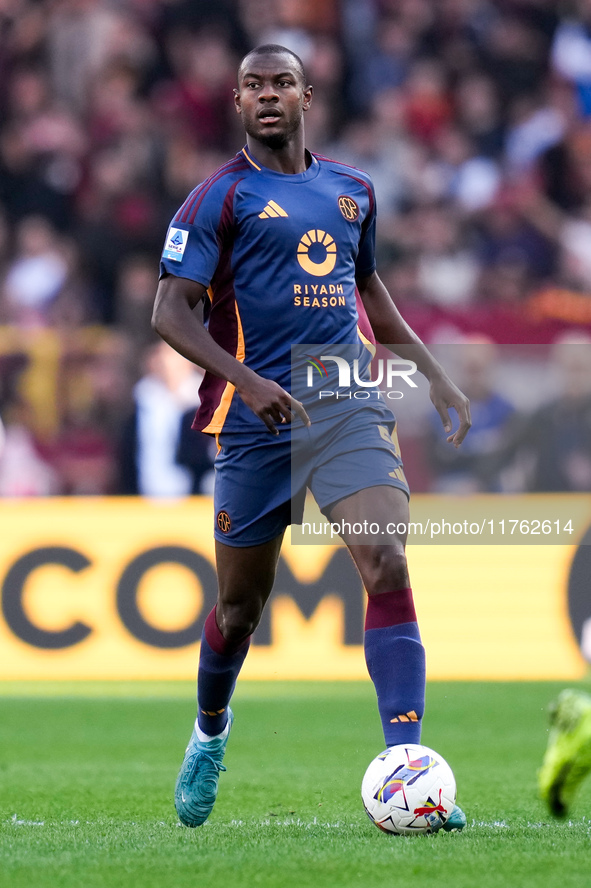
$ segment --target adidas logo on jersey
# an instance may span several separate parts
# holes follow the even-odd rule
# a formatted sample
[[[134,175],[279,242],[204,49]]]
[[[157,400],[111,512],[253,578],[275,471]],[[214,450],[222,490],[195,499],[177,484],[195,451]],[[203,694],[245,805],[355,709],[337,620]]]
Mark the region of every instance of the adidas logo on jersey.
[[[275,217],[286,217],[288,216],[287,212],[274,201],[270,200],[263,210],[259,215],[259,218],[264,219]]]

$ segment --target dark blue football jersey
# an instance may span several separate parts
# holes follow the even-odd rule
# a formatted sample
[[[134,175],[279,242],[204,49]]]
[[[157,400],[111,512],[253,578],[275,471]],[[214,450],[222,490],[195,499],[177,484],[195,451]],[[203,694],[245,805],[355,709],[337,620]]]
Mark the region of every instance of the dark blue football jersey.
[[[210,301],[208,327],[211,336],[223,348],[265,378],[273,379],[290,392],[291,346],[302,343],[360,344],[364,337],[360,332],[355,278],[369,276],[375,269],[374,253],[376,217],[375,194],[368,174],[318,155],[311,155],[311,163],[304,173],[287,175],[262,167],[243,149],[191,193],[171,222],[161,260],[161,272],[191,279],[207,287]],[[260,428],[261,421],[246,407],[231,385],[207,372],[201,387],[202,402],[193,427],[212,433]]]

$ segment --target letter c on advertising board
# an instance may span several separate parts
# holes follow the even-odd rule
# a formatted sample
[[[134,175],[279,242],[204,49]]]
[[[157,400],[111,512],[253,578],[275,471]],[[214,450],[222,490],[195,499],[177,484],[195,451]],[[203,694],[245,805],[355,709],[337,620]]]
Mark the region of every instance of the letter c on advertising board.
[[[2,589],[2,609],[5,621],[14,634],[23,641],[35,647],[43,649],[60,649],[73,646],[84,640],[92,631],[91,627],[79,621],[62,630],[47,630],[36,625],[28,617],[23,606],[23,597],[26,581],[35,570],[46,565],[59,565],[67,568],[77,574],[91,565],[91,561],[75,549],[55,546],[39,548],[25,554],[14,563],[6,574]]]

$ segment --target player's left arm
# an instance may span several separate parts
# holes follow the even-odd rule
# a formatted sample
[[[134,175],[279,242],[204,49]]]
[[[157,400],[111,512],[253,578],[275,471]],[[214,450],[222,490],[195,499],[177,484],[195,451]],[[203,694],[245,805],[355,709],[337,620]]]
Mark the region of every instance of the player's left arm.
[[[447,440],[457,447],[462,443],[471,426],[470,406],[467,398],[455,385],[409,325],[403,319],[377,273],[374,272],[368,276],[357,279],[357,286],[377,342],[392,348],[401,357],[415,362],[419,371],[430,381],[430,397],[441,418],[446,432],[450,433]],[[459,420],[459,428],[453,434],[449,411],[449,407],[456,410]]]

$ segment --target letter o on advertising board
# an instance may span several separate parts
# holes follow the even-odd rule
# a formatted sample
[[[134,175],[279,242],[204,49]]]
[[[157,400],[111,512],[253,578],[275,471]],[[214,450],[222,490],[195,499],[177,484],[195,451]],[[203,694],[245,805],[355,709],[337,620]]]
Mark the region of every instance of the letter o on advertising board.
[[[189,548],[178,546],[163,546],[149,549],[135,557],[125,568],[118,583],[116,595],[119,617],[130,633],[145,644],[164,649],[177,648],[195,643],[200,639],[205,618],[215,604],[217,596],[217,580],[212,566],[205,558]],[[198,616],[190,625],[178,630],[165,630],[156,627],[145,619],[138,606],[138,594],[140,582],[148,570],[164,563],[175,563],[184,566],[194,573],[202,588],[203,596],[203,606]]]
[[[586,532],[576,552],[572,562],[568,582],[568,592],[569,614],[573,630],[582,653],[586,660],[591,662],[591,526]]]

